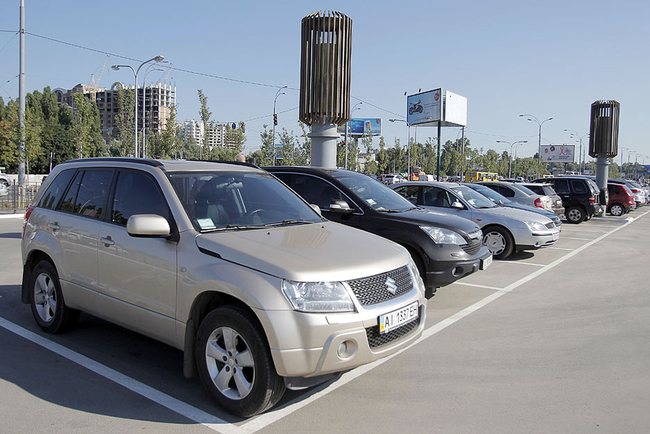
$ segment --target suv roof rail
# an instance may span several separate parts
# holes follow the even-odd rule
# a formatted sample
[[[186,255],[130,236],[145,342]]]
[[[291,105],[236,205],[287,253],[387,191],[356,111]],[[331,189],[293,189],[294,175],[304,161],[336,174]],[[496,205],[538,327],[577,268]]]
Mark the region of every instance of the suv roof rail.
[[[86,158],[70,160],[66,161],[66,163],[79,162],[89,161],[94,162],[125,162],[142,164],[157,167],[163,166],[163,163],[156,160],[128,157],[96,157],[94,158]]]
[[[238,165],[256,168],[260,168],[260,167],[254,164],[246,162],[233,161],[229,160],[205,160],[189,159],[184,161],[201,162],[216,163],[225,164],[229,164]]]

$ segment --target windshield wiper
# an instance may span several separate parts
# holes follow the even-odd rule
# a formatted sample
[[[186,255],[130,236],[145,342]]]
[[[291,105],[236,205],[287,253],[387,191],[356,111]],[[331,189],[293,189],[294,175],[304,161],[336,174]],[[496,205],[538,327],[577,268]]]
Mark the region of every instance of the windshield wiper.
[[[307,224],[312,222],[306,220],[292,219],[285,219],[284,221],[265,224],[264,227],[278,227],[285,226],[303,224]]]

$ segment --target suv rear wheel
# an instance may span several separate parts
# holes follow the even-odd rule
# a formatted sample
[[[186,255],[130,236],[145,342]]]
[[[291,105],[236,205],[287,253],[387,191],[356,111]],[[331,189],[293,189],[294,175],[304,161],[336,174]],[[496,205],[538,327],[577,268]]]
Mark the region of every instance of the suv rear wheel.
[[[31,301],[31,309],[34,317],[38,325],[47,333],[57,333],[65,331],[75,325],[80,315],[79,311],[67,307],[63,298],[57,271],[53,265],[48,261],[44,260],[39,262],[31,273],[29,287],[32,291],[30,295]]]
[[[229,412],[242,417],[249,417],[260,413],[276,404],[284,394],[285,388],[284,380],[277,374],[264,336],[259,327],[246,311],[236,306],[231,305],[217,308],[206,316],[199,327],[196,349],[196,358],[200,377],[204,385],[218,404]]]
[[[570,206],[565,213],[568,222],[577,224],[585,220],[586,214],[582,208],[578,206]]]

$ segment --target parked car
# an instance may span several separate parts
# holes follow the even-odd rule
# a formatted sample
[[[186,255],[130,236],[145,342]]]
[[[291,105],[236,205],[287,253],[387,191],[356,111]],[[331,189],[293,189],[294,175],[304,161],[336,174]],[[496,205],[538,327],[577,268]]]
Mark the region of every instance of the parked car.
[[[614,216],[620,216],[636,208],[636,203],[634,195],[625,184],[620,184],[609,182],[608,185],[608,192],[609,198],[607,208],[608,213]]]
[[[552,201],[550,197],[546,195],[537,193],[525,187],[520,183],[514,183],[502,181],[479,181],[478,184],[487,186],[492,189],[511,200],[515,202],[548,210],[549,211],[553,211],[552,206]]]
[[[483,244],[481,232],[478,225],[459,217],[423,209],[411,203],[384,185],[356,172],[344,170],[309,167],[276,167],[265,168],[284,182],[309,203],[317,205],[327,219],[362,229],[385,237],[402,245],[408,249],[418,267],[427,287],[427,296],[432,295],[438,287],[442,287],[477,271],[487,268],[493,259],[489,251]]]
[[[390,187],[413,203],[426,207],[440,210],[469,219],[477,223],[483,232],[484,242],[492,253],[495,259],[505,259],[515,251],[537,249],[541,247],[553,245],[559,238],[560,231],[550,219],[544,216],[526,211],[498,206],[486,197],[471,188],[455,183],[421,182],[408,182]]]
[[[565,219],[565,209],[562,202],[562,198],[557,194],[553,188],[552,184],[546,183],[526,183],[522,182],[521,185],[527,188],[537,194],[545,195],[551,198],[552,207],[552,211],[561,219]]]
[[[588,178],[580,176],[562,176],[558,177],[541,178],[534,180],[535,183],[552,184],[553,188],[562,199],[563,204],[565,208],[565,214],[567,222],[578,224],[585,220],[589,220],[593,215],[599,215],[603,213],[605,208],[601,203],[600,190],[594,181]]]
[[[523,210],[536,213],[545,216],[552,220],[556,227],[561,230],[562,223],[560,217],[553,212],[544,209],[515,202],[501,195],[501,194],[486,186],[475,183],[460,183],[480,193],[485,196],[498,206]]]
[[[385,175],[381,175],[381,182],[387,185],[391,185],[397,183],[404,182],[408,181],[401,175],[397,174],[383,174]]]
[[[3,183],[0,182],[0,197],[4,197],[9,195],[8,187]]]
[[[423,282],[407,250],[384,238],[325,220],[318,212],[266,171],[246,164],[113,158],[73,160],[56,166],[26,212],[22,243],[23,276],[22,301],[29,304],[36,322],[45,332],[58,333],[74,325],[81,310],[128,328],[184,351],[184,374],[189,377],[197,372],[210,395],[225,409],[244,418],[259,413],[278,402],[287,388],[302,389],[336,377],[342,372],[400,351],[420,337],[425,323],[426,307]]]
[[[5,187],[9,187],[12,183],[10,178],[4,173],[5,167],[3,166],[1,167],[0,168],[0,184],[4,185]]]
[[[646,205],[647,201],[646,195],[645,191],[641,185],[636,182],[631,180],[621,179],[614,179],[610,178],[607,183],[614,183],[624,185],[626,185],[629,189],[634,195],[635,201],[637,205],[637,208]]]

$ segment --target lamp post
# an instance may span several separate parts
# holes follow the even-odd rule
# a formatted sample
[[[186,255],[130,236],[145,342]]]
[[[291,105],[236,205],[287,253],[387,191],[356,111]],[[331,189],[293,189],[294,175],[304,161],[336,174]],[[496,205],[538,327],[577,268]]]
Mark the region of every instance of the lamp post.
[[[346,169],[347,171],[348,165],[348,147],[349,149],[348,143],[349,119],[346,123],[345,132],[345,150],[344,169]],[[354,111],[360,109],[360,107],[359,107],[362,103],[363,102],[359,102],[351,109],[350,114],[350,118],[351,118]]]
[[[535,116],[528,114],[520,114],[519,117],[527,117],[527,120],[533,122],[537,123],[539,128],[538,139],[539,137],[538,146],[538,177],[541,177],[541,146],[542,126],[544,123],[553,119],[552,117],[544,120],[540,122]]]
[[[113,65],[112,69],[117,71],[122,68],[127,68],[131,69],[134,74],[135,109],[134,110],[134,157],[138,159],[138,139],[137,135],[138,129],[138,103],[137,80],[138,74],[141,68],[146,64],[153,61],[158,62],[164,61],[164,56],[159,55],[141,63],[137,70],[129,65]],[[144,88],[143,91],[144,94]]]
[[[511,171],[512,167],[512,156],[513,146],[514,148],[516,153],[516,145],[525,143],[529,142],[525,140],[521,141],[510,142],[506,141],[502,141],[498,140],[497,143],[504,143],[510,145],[511,150],[510,155],[509,173],[508,178],[512,177]]]
[[[582,144],[584,138],[589,136],[589,132],[581,136],[580,135],[577,131],[570,129],[564,129],[565,132],[569,132],[572,138],[573,138],[579,141],[579,157],[578,161],[579,173],[582,174],[583,172]]]
[[[276,164],[276,160],[275,137],[275,133],[277,122],[276,106],[277,100],[279,96],[286,93],[282,90],[287,88],[289,86],[284,86],[279,88],[276,93],[274,100],[273,109],[273,126],[272,139],[273,157],[273,161],[272,165],[275,166]]]
[[[411,125],[409,124],[407,120],[401,119],[389,119],[390,122],[403,122],[407,125],[408,129],[407,141],[408,143],[408,160],[407,169],[408,179],[410,182],[411,178],[411,152],[410,133],[410,129]]]

